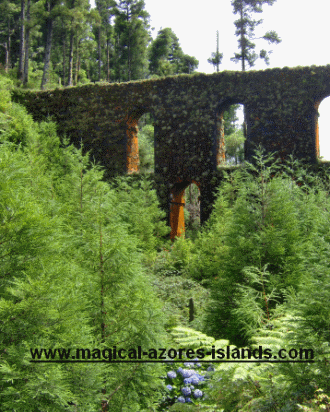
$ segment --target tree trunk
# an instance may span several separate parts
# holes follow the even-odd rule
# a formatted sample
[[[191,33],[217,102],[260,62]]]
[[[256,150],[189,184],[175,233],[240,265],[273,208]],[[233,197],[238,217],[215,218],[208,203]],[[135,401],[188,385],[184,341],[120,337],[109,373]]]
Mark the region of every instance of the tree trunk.
[[[51,50],[52,43],[53,27],[53,20],[51,17],[47,17],[46,22],[47,34],[46,45],[44,63],[43,75],[41,85],[41,90],[43,90],[46,83],[47,83],[48,79],[48,74],[50,62]],[[47,4],[47,10],[50,14],[51,8],[50,1],[48,1]]]
[[[28,82],[28,78],[29,62],[29,53],[30,33],[30,26],[29,28],[30,20],[30,0],[27,0],[27,11],[26,15],[27,23],[25,38],[25,47],[24,64],[23,83],[25,86]]]
[[[21,4],[20,23],[21,24],[20,31],[20,36],[19,57],[19,64],[17,76],[19,80],[23,81],[24,68],[24,64],[25,44],[25,0],[21,0]]]
[[[11,45],[11,37],[14,32],[14,30],[10,30],[10,19],[8,16],[8,32],[6,50],[6,64],[5,68],[7,73],[11,65],[10,53]]]
[[[216,59],[218,60],[216,60],[217,66],[217,72],[219,72],[219,32],[217,29],[217,52],[216,50],[217,55]]]
[[[241,44],[242,62],[242,70],[244,73],[245,69],[245,41],[243,31],[243,3],[241,4],[240,15],[242,24],[241,31]]]
[[[109,60],[109,40],[107,37],[107,82],[110,82],[110,75]]]
[[[98,34],[98,81],[101,81],[101,27],[99,27]]]
[[[130,34],[130,28],[129,26],[129,30],[128,47],[128,81],[132,80],[131,79],[131,48],[130,41],[131,43]]]
[[[131,31],[130,18],[129,7],[127,2],[127,7],[126,11],[128,27],[128,81],[132,80],[131,79]]]
[[[77,85],[78,80],[79,68],[80,64],[79,59],[80,59],[79,54],[79,46],[78,35],[76,37],[76,56],[75,73],[75,79],[74,84]]]
[[[74,35],[73,30],[70,35],[70,43],[69,56],[68,75],[68,81],[67,85],[70,86],[72,86],[73,68],[73,47]]]
[[[64,25],[62,21],[63,38],[62,51],[63,60],[62,71],[62,84],[64,87],[65,83],[65,79],[66,69],[65,65],[66,61],[66,32],[64,29]]]

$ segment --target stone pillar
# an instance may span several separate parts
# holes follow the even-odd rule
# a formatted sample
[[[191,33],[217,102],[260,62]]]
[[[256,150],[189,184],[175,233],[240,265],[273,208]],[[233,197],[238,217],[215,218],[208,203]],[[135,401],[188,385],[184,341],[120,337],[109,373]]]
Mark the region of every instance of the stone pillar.
[[[127,148],[126,169],[128,174],[137,173],[139,172],[139,160],[138,137],[138,120],[129,118],[126,122],[127,126]]]
[[[315,133],[315,137],[316,155],[318,159],[320,156],[319,137],[319,130],[318,115],[318,111],[320,103],[320,101],[319,101],[315,103],[314,107],[315,111],[314,115]]]
[[[171,192],[170,213],[170,220],[171,232],[170,237],[173,241],[175,237],[179,237],[183,235],[185,231],[184,212],[184,208],[185,204],[184,200],[185,188],[180,192]]]

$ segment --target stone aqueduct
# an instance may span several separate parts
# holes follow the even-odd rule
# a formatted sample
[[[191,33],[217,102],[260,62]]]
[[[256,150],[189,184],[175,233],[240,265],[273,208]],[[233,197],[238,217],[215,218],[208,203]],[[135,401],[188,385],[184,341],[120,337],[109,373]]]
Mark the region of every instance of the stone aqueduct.
[[[209,216],[214,197],[214,190],[221,178],[219,168],[225,157],[223,141],[223,112],[230,104],[239,103],[244,105],[246,113],[246,128],[245,159],[251,161],[256,146],[260,144],[269,152],[276,151],[282,159],[291,154],[310,163],[318,163],[319,148],[318,137],[318,106],[325,97],[330,96],[330,65],[241,72],[228,71],[209,75],[202,74],[182,75],[116,84],[90,84],[85,86],[34,92],[14,92],[13,99],[23,104],[36,120],[43,120],[49,116],[59,124],[59,133],[64,133],[78,146],[83,142],[84,149],[90,151],[93,158],[105,167],[105,177],[126,173],[138,172],[139,159],[138,154],[137,125],[140,117],[147,112],[153,115],[155,134],[155,175],[158,195],[162,206],[168,213],[168,218],[172,229],[171,236],[179,235],[184,228],[183,215],[183,191],[192,181],[198,185],[200,192],[202,223]]]

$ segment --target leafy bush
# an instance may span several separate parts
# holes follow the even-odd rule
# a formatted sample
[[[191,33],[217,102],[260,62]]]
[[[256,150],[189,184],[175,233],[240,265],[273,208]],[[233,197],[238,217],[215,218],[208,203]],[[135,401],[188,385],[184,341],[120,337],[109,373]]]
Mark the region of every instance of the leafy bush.
[[[122,221],[128,225],[129,233],[137,238],[138,245],[143,251],[151,253],[160,248],[164,242],[164,239],[170,231],[165,222],[165,212],[160,209],[156,192],[152,187],[151,181],[144,177],[137,179],[130,176],[116,178],[110,185],[116,192],[116,211]]]
[[[282,172],[275,177],[276,164],[272,164],[272,157],[265,157],[260,152],[256,158],[256,166],[250,165],[250,171],[240,170],[234,172],[221,187],[215,205],[215,209],[208,225],[196,242],[195,247],[200,250],[191,266],[191,275],[199,279],[208,278],[213,279],[212,288],[212,301],[209,306],[209,313],[206,331],[215,336],[225,336],[236,344],[246,344],[251,335],[253,327],[257,326],[253,320],[251,325],[247,319],[256,319],[255,305],[251,306],[248,302],[252,302],[254,293],[263,293],[269,298],[273,290],[278,297],[268,302],[268,311],[273,310],[277,304],[284,302],[284,291],[291,287],[297,289],[300,282],[304,265],[304,255],[311,246],[320,229],[320,222],[317,218],[319,211],[319,204],[312,195],[308,197],[305,187],[299,187]],[[244,270],[252,266],[262,272],[266,264],[269,274],[266,285],[249,278]],[[242,289],[245,285],[251,292],[251,299],[247,299]],[[266,307],[260,299],[259,310],[266,315]],[[243,304],[243,297],[246,301],[246,305]],[[257,316],[262,319],[261,313]],[[205,262],[205,268],[201,266]]]
[[[53,123],[43,123],[39,125],[33,124],[34,135],[27,134],[25,147],[21,148],[6,138],[0,146],[0,221],[0,254],[1,258],[0,273],[0,403],[3,410],[27,411],[98,411],[102,400],[108,403],[110,411],[135,411],[150,407],[160,396],[161,385],[158,378],[162,369],[161,365],[133,364],[65,364],[31,363],[30,348],[110,348],[117,344],[126,349],[137,346],[156,347],[164,340],[161,306],[151,286],[151,281],[142,266],[137,236],[132,235],[132,221],[123,218],[127,212],[116,192],[102,179],[103,173],[98,167],[90,165],[86,156],[72,146],[62,147]],[[157,206],[152,204],[149,209],[139,206],[140,220],[150,223],[154,217],[149,216],[153,207],[156,212]],[[147,236],[154,237],[156,223],[139,245],[154,244]],[[141,204],[146,205],[144,196]]]

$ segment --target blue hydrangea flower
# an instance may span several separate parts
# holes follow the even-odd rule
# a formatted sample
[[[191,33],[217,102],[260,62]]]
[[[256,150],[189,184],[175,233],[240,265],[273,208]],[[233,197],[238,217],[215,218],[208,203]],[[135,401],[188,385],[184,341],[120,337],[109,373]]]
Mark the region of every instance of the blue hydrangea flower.
[[[185,362],[184,365],[185,366],[188,368],[193,366],[193,364],[189,362]]]
[[[185,403],[185,398],[181,396],[180,395],[177,399],[177,402],[184,403]]]
[[[176,374],[174,371],[169,371],[167,374],[168,378],[172,379],[176,378],[177,375]]]
[[[192,378],[185,378],[184,380],[184,384],[187,385],[192,383]]]
[[[165,386],[167,387],[167,389],[171,391],[171,390],[174,388],[170,385]]]
[[[212,366],[209,366],[207,369],[207,371],[213,371],[216,369]]]
[[[191,394],[191,389],[188,387],[183,387],[181,390],[184,396],[187,396]]]
[[[188,378],[195,374],[196,373],[192,370],[188,369],[184,369],[180,372],[183,378]]]
[[[198,361],[199,361],[199,358],[197,357],[193,359],[193,362],[196,362],[192,365],[194,366],[192,367],[199,368],[202,366]]]
[[[195,398],[201,398],[203,396],[203,392],[201,390],[197,389],[196,389],[193,394]]]
[[[183,369],[181,368],[183,367],[179,367],[177,370],[178,373],[181,373]]]
[[[196,375],[192,376],[191,378],[189,378],[192,384],[197,385],[199,382],[199,377]]]
[[[192,403],[192,401],[190,397],[187,397],[186,400],[187,403]]]

